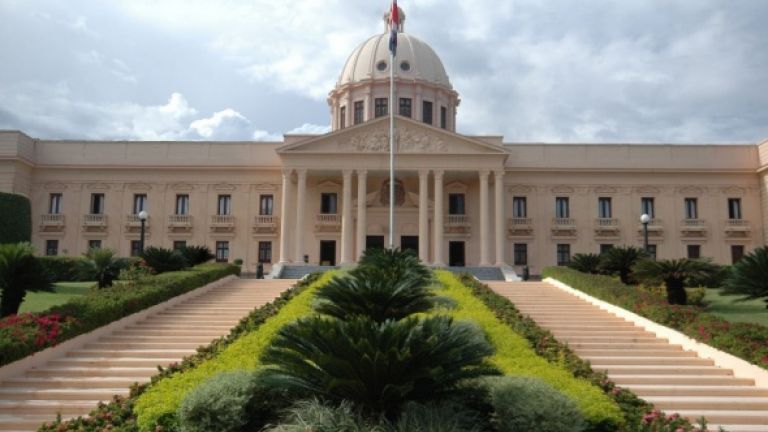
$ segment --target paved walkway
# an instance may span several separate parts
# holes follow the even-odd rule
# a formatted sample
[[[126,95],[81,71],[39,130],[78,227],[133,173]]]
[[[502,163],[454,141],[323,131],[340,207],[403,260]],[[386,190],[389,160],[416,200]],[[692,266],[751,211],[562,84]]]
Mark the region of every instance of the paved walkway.
[[[606,371],[610,379],[668,413],[676,412],[694,421],[703,415],[711,423],[709,428],[715,431],[720,424],[729,432],[768,432],[768,388],[756,388],[753,380],[733,377],[733,371],[715,366],[711,360],[699,358],[696,353],[683,350],[681,346],[672,344],[617,316],[546,283],[540,282],[489,282],[489,286],[512,301],[520,311],[534,319],[540,326],[552,332],[557,339],[568,344],[581,358],[590,361],[594,370]]]
[[[65,419],[89,413],[99,401],[110,401],[114,395],[127,395],[130,384],[147,382],[157,371],[157,365],[166,366],[196,352],[197,347],[208,344],[214,339],[229,333],[230,329],[255,308],[271,301],[295,283],[295,280],[271,280],[238,279],[164,310],[130,326],[123,328],[49,362],[43,367],[29,370],[21,377],[0,382],[0,431],[33,431],[44,422],[54,420],[59,411]]]

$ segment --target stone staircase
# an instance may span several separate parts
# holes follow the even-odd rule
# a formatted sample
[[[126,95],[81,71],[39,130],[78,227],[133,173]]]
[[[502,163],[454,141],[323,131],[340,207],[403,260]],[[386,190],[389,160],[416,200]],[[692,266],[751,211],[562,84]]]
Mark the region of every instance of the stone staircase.
[[[255,308],[271,301],[296,282],[291,280],[235,280],[163,310],[140,321],[65,353],[41,367],[28,370],[22,375],[0,382],[0,431],[33,431],[44,422],[53,421],[60,412],[63,419],[88,414],[99,401],[108,401],[115,395],[127,395],[130,384],[147,382],[157,371],[157,365],[166,366],[196,352],[197,347],[210,343],[213,339],[228,334],[231,328]]]
[[[501,269],[497,267],[449,267],[446,269],[454,273],[468,273],[482,281],[504,281],[505,279],[504,275]]]
[[[319,272],[329,271],[330,270],[337,269],[340,267],[328,266],[316,266],[308,265],[304,266],[286,265],[282,269],[279,275],[278,279],[300,279],[312,273]]]
[[[517,282],[507,283],[491,282],[489,286],[512,301],[519,310],[532,318],[542,327],[552,332],[558,340],[567,343],[581,358],[590,361],[594,370],[606,371],[610,379],[670,414],[675,412],[694,421],[702,416],[708,419],[710,430],[717,430],[721,425],[729,432],[768,432],[768,388],[758,388],[751,379],[734,377],[733,371],[715,366],[712,360],[698,357],[696,353],[687,351],[615,315],[544,282]]]

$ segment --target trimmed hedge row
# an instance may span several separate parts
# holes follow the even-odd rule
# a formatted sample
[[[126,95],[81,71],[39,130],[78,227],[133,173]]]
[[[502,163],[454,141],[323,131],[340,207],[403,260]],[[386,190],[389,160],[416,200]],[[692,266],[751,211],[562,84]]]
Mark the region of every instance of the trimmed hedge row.
[[[138,431],[135,407],[139,397],[152,387],[160,385],[167,380],[189,371],[208,361],[217,357],[242,336],[256,331],[271,318],[276,316],[290,302],[313,285],[319,277],[320,273],[314,273],[284,292],[272,302],[266,304],[256,309],[238,323],[227,336],[216,339],[208,346],[199,348],[196,354],[185,357],[181,363],[177,363],[165,368],[159,368],[160,372],[151,378],[150,383],[132,387],[129,397],[116,396],[110,403],[99,403],[96,409],[90,413],[88,417],[80,417],[62,422],[58,421],[46,424],[39,430],[45,432],[98,432],[109,429],[127,432],[134,432]]]
[[[80,272],[79,268],[81,262],[86,261],[84,257],[49,256],[48,256],[37,257],[43,266],[51,281],[56,282],[64,282],[87,281],[94,279],[88,279]]]
[[[452,273],[445,271],[436,271],[437,279],[444,287],[438,293],[456,302],[457,307],[450,309],[440,309],[436,313],[449,315],[458,320],[476,321],[485,331],[497,352],[489,359],[491,363],[507,375],[535,377],[543,380],[576,402],[588,423],[590,431],[616,430],[624,421],[621,411],[617,405],[597,387],[584,378],[577,378],[561,365],[551,363],[537,354],[526,339],[498,319],[488,307],[475,297],[470,289],[462,284]]]
[[[206,264],[183,271],[163,274],[143,280],[99,290],[77,298],[38,314],[27,314],[0,322],[0,366],[4,365],[105,325],[132,314],[230,275],[239,274],[240,268],[236,266],[217,264]],[[52,332],[48,331],[42,339],[38,336],[26,337],[30,331],[33,335],[43,326],[50,327],[51,323],[59,323]]]
[[[10,243],[31,242],[31,206],[29,198],[19,195],[0,192],[0,244]]]
[[[183,373],[176,374],[153,385],[138,398],[134,407],[138,426],[140,431],[150,432],[155,431],[157,426],[162,426],[173,430],[177,425],[176,413],[184,397],[191,391],[209,378],[221,372],[240,370],[256,370],[260,357],[278,331],[286,324],[294,321],[298,318],[312,313],[312,304],[316,290],[331,279],[337,272],[329,270],[281,309],[279,313],[269,318],[255,330],[241,335],[214,357],[206,359]]]
[[[764,368],[768,369],[768,327],[757,324],[743,323],[732,323],[716,316],[706,313],[703,308],[696,306],[669,305],[664,298],[622,283],[608,276],[584,274],[572,269],[560,267],[549,267],[544,269],[543,276],[555,279],[595,297],[638,314],[658,323],[675,329],[699,341],[710,345]]]

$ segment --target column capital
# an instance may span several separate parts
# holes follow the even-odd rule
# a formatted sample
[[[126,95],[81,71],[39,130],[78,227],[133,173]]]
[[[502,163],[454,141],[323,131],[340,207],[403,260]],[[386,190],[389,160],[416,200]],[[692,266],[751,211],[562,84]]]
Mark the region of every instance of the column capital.
[[[284,168],[281,170],[283,176],[286,177],[291,175],[293,171],[293,168]]]
[[[353,169],[343,169],[342,172],[343,177],[347,178],[351,178],[352,175],[354,171]]]
[[[445,172],[444,170],[440,169],[436,170],[432,170],[435,177],[436,178],[441,178],[444,176]]]
[[[494,174],[495,178],[500,179],[498,178],[503,178],[506,173],[506,171],[504,170],[494,170]]]
[[[479,172],[478,170],[479,177],[482,179],[487,179],[490,175],[490,170],[480,170]]]
[[[296,173],[300,176],[306,176],[308,172],[308,169],[304,168],[299,168],[295,169]]]
[[[426,177],[429,175],[430,171],[429,169],[419,169],[418,171],[419,177]]]
[[[367,176],[368,172],[366,169],[357,169],[356,172],[358,176]]]

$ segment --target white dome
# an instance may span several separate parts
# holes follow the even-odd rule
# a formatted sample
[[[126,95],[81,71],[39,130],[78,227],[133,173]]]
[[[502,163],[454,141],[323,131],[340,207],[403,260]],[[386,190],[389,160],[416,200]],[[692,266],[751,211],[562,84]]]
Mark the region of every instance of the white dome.
[[[398,37],[396,77],[402,79],[421,80],[451,88],[451,84],[442,62],[433,49],[423,41],[406,33],[400,32]],[[390,75],[390,68],[389,33],[384,33],[370,38],[355,49],[348,59],[340,76],[337,87],[368,80],[388,79]]]

